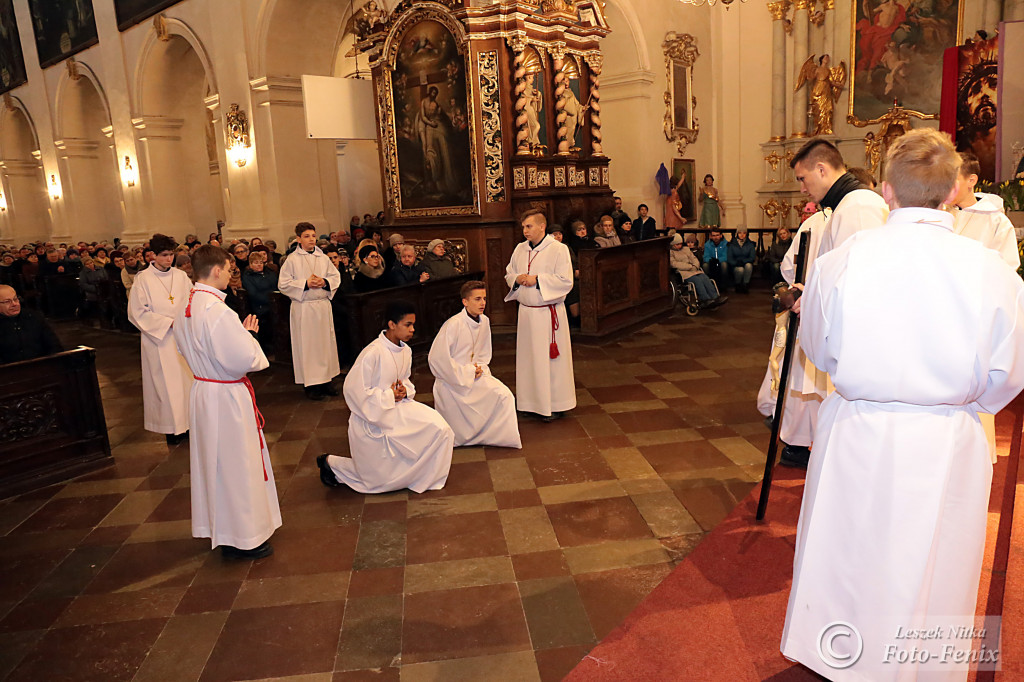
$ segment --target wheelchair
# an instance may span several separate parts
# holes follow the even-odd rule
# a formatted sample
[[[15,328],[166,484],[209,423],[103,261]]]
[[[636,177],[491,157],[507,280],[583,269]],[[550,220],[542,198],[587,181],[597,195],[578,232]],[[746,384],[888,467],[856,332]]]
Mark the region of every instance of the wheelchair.
[[[699,314],[702,309],[699,304],[699,300],[694,284],[685,282],[678,271],[670,268],[670,283],[672,294],[673,310],[677,304],[683,304],[687,316],[695,316]],[[717,298],[720,294],[717,283],[713,278],[711,282]]]

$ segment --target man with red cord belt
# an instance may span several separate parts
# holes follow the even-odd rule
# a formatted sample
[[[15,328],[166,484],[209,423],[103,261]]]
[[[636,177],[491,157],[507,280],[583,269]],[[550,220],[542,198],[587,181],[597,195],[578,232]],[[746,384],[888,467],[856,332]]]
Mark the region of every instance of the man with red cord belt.
[[[194,537],[211,538],[213,547],[221,546],[224,558],[259,559],[274,553],[268,539],[282,522],[268,448],[262,430],[263,423],[247,373],[270,366],[257,340],[258,320],[250,314],[243,323],[223,301],[231,275],[231,256],[219,247],[204,244],[192,256],[193,271],[197,279],[184,308],[178,314],[173,327],[176,344],[194,374],[189,410],[192,529]]]
[[[523,214],[520,221],[525,239],[515,248],[506,272],[506,281],[511,290],[504,301],[514,300],[519,304],[517,336],[516,371],[517,410],[538,414],[544,421],[551,421],[577,406],[570,337],[564,301],[573,286],[573,270],[568,247],[547,235],[547,219],[542,209],[530,209]]]

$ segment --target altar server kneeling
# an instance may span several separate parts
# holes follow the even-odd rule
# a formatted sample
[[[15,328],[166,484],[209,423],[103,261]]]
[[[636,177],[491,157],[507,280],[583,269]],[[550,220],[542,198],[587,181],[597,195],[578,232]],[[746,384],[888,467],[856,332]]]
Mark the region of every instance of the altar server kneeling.
[[[483,281],[470,281],[463,285],[460,292],[464,309],[444,323],[434,340],[429,353],[429,366],[436,379],[433,390],[436,409],[455,432],[455,446],[488,445],[502,447],[521,448],[514,397],[511,391],[500,381],[492,376],[488,365],[492,356],[492,350],[489,320],[484,313],[486,305],[486,289]]]
[[[219,247],[204,244],[192,255],[192,265],[197,281],[173,326],[176,344],[194,374],[189,410],[192,527],[193,537],[211,538],[213,547],[221,546],[225,558],[261,558],[274,553],[268,539],[282,523],[272,468],[262,428],[263,419],[256,406],[254,390],[246,374],[270,366],[256,338],[258,320],[250,314],[243,324],[223,300],[231,275],[231,256]]]
[[[382,493],[406,488],[418,492],[444,488],[451,464],[454,436],[452,429],[436,410],[414,400],[415,388],[411,381],[412,352],[407,343],[413,336],[415,329],[415,309],[410,303],[398,300],[389,302],[386,311],[386,329],[359,354],[344,382],[344,396],[351,413],[349,420],[349,439],[351,459],[322,453],[317,459],[322,482],[329,487],[347,486],[360,493]]]

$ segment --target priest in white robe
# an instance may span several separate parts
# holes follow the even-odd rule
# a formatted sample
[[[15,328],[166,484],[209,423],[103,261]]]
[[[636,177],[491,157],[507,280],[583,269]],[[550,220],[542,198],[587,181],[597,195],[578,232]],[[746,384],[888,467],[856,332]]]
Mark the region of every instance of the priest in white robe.
[[[189,427],[189,393],[192,382],[192,375],[184,359],[179,352],[171,330],[177,313],[184,308],[192,284],[187,274],[173,266],[175,241],[166,235],[155,234],[149,244],[157,255],[150,265],[136,275],[128,300],[128,318],[140,332],[143,391],[144,429],[166,435],[167,444],[174,445],[184,439]]]
[[[954,217],[954,233],[973,239],[997,252],[1015,273],[1021,265],[1015,230],[1012,223],[1003,211],[1002,197],[974,191],[980,175],[980,162],[972,152],[960,152],[962,163],[959,179],[960,191],[954,204],[950,210]],[[978,414],[986,433],[992,461],[996,461],[995,415],[982,412]]]
[[[191,257],[197,282],[175,321],[174,336],[196,379],[191,390],[190,416],[190,467],[193,537],[211,539],[212,547],[220,546],[226,558],[258,559],[273,553],[269,538],[282,523],[274,476],[254,391],[246,373],[267,369],[269,365],[256,337],[259,322],[252,314],[240,323],[238,315],[224,303],[225,291],[231,277],[231,256],[219,247],[204,244]]]
[[[847,170],[840,152],[830,141],[816,137],[803,145],[790,163],[803,192],[821,207],[821,211],[804,222],[800,231],[811,230],[806,273],[810,273],[815,257],[837,248],[860,231],[877,228],[885,222],[888,208],[881,196]],[[779,438],[786,444],[781,453],[780,462],[789,466],[806,467],[810,454],[810,448],[820,403],[831,389],[826,374],[813,370],[798,344],[795,348]],[[795,275],[795,257],[799,247],[799,233],[783,260],[782,275],[792,285]]]
[[[292,359],[295,383],[303,385],[307,397],[312,400],[324,400],[328,396],[337,396],[338,392],[330,383],[340,373],[331,302],[341,284],[340,274],[329,259],[316,245],[316,229],[312,224],[303,222],[298,224],[295,229],[299,245],[284,261],[279,271],[278,289],[292,300],[289,316]]]
[[[444,488],[450,468],[455,434],[437,411],[415,400],[415,388],[411,381],[412,353],[407,343],[415,332],[415,314],[413,306],[405,301],[389,301],[386,312],[387,328],[360,353],[344,381],[344,397],[350,412],[348,432],[351,458],[322,454],[317,459],[321,480],[328,487],[346,486],[360,493],[379,493],[407,489],[418,493]]]
[[[926,679],[965,680],[967,665],[894,663],[888,648],[929,650],[948,644],[970,650],[971,640],[898,638],[901,632],[973,625],[984,547],[992,468],[977,411],[999,412],[1024,386],[1024,286],[993,251],[953,233],[953,217],[938,207],[954,197],[959,159],[948,137],[929,128],[903,135],[890,149],[883,192],[892,210],[882,229],[865,231],[817,260],[800,303],[802,345],[810,361],[830,374],[836,390],[821,405],[797,532],[794,572],[781,648],[784,655],[833,680],[910,680],[927,671]],[[838,622],[849,624],[860,636],[833,636],[828,629]],[[904,266],[909,252],[925,252],[929,255],[912,269]]]
[[[535,413],[548,422],[577,407],[570,336],[564,300],[573,287],[573,270],[568,247],[546,234],[547,221],[542,209],[531,209],[523,214],[521,222],[525,240],[516,246],[506,271],[506,281],[511,290],[504,300],[518,302],[516,373],[517,408],[521,411]]]
[[[489,366],[492,355],[490,323],[484,312],[486,305],[486,288],[482,281],[470,281],[463,285],[460,292],[464,309],[444,323],[433,341],[429,354],[429,366],[435,377],[433,392],[435,408],[451,427],[455,435],[455,446],[480,445],[514,448],[521,448],[514,396],[504,384],[492,375]]]

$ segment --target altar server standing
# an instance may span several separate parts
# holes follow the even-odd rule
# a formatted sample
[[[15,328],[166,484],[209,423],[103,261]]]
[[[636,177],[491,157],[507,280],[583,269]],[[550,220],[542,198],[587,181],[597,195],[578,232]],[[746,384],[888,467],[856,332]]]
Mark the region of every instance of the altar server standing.
[[[173,238],[157,233],[150,239],[150,246],[156,255],[151,265],[137,274],[129,295],[128,312],[130,322],[141,331],[144,429],[166,435],[167,444],[175,445],[185,438],[189,421],[189,392],[192,382],[192,375],[184,359],[178,351],[172,331],[172,325],[178,312],[184,307],[192,284],[187,274],[173,266],[176,244]]]
[[[307,398],[320,401],[339,393],[330,383],[340,372],[331,301],[336,294],[341,282],[340,274],[328,258],[316,245],[317,234],[314,225],[301,221],[295,229],[299,245],[285,260],[280,269],[278,284],[279,290],[291,299],[290,316],[290,332],[293,368],[296,384],[303,384]]]
[[[506,272],[506,281],[510,289],[505,301],[515,300],[519,304],[517,334],[516,379],[517,408],[522,411],[535,413],[548,422],[560,417],[562,413],[577,407],[570,336],[564,302],[565,297],[573,288],[573,269],[568,247],[546,234],[547,220],[542,209],[530,209],[522,215],[521,222],[525,240],[515,248]]]
[[[433,389],[435,407],[455,433],[455,446],[474,445],[521,448],[514,397],[511,391],[490,373],[489,365],[492,355],[491,335],[489,321],[484,312],[486,305],[486,288],[483,281],[469,281],[462,286],[460,293],[464,309],[444,323],[433,341],[429,354],[429,366],[436,379]]]
[[[415,388],[411,381],[412,352],[407,344],[415,332],[415,309],[410,303],[398,300],[389,302],[386,309],[386,329],[360,353],[344,381],[344,396],[350,411],[348,431],[351,459],[322,453],[317,459],[321,480],[328,487],[347,486],[360,493],[381,493],[408,488],[416,493],[444,488],[451,464],[454,436],[452,430],[436,410],[414,400]]]
[[[262,558],[274,553],[268,539],[282,523],[270,457],[262,429],[263,423],[247,373],[270,366],[256,338],[259,327],[255,315],[249,315],[244,322],[223,302],[231,274],[232,257],[220,247],[204,244],[192,256],[193,272],[198,280],[174,323],[174,336],[196,379],[191,390],[190,415],[190,466],[193,537],[210,538],[213,547],[220,546],[226,558]]]
[[[781,648],[784,655],[833,680],[915,680],[924,656],[911,656],[911,647],[937,656],[936,648],[947,644],[971,650],[971,638],[922,640],[906,633],[973,627],[984,547],[992,466],[977,411],[998,412],[1024,387],[1024,285],[993,251],[953,232],[953,217],[938,207],[953,202],[960,160],[947,136],[924,128],[898,138],[889,152],[883,193],[892,210],[882,229],[865,231],[817,260],[800,303],[802,348],[814,365],[829,372],[836,389],[821,405],[797,532],[793,578]],[[966,680],[967,666],[934,665],[925,679]],[[928,253],[914,268],[906,268],[906,253]],[[886,658],[889,647],[905,653]]]

